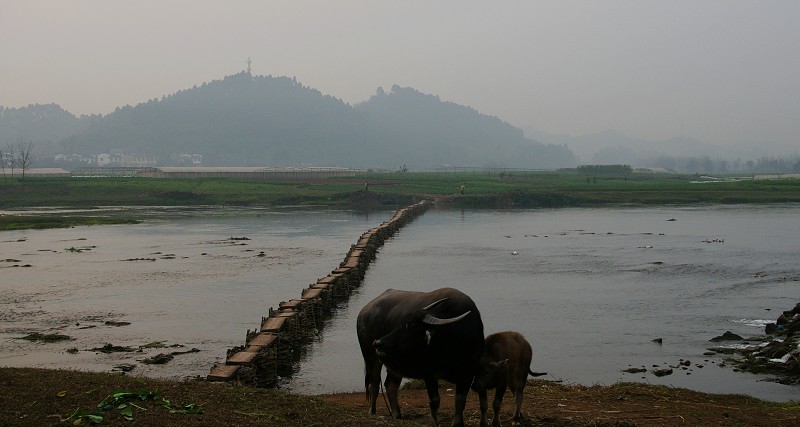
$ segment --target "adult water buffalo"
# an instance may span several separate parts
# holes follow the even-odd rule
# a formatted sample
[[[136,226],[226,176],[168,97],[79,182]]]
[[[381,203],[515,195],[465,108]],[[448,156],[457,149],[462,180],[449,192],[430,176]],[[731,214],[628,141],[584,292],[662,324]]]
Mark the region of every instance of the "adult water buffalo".
[[[499,417],[503,396],[508,387],[515,398],[516,407],[513,420],[515,424],[521,423],[521,407],[523,399],[523,391],[529,374],[533,376],[540,376],[545,374],[531,371],[532,349],[527,340],[520,334],[516,332],[501,332],[486,336],[484,354],[480,360],[480,367],[476,375],[472,388],[478,393],[481,412],[481,426],[487,426],[487,413],[488,409],[487,394],[487,389],[496,389],[493,401],[493,408],[494,414],[492,426],[501,426]]]
[[[433,421],[436,425],[440,400],[438,388],[438,378],[443,379],[456,385],[454,426],[463,426],[463,413],[468,392],[475,375],[484,346],[483,325],[479,311],[471,298],[456,289],[444,288],[428,292],[405,291],[389,289],[363,307],[357,318],[357,334],[365,365],[365,386],[369,402],[369,413],[375,415],[382,365],[387,367],[385,386],[392,417],[401,418],[398,400],[398,389],[402,378],[424,379],[426,385]]]

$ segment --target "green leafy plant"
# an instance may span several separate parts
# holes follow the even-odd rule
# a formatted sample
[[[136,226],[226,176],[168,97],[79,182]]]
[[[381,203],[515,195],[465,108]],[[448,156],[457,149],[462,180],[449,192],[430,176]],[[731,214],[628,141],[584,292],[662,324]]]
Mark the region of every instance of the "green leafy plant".
[[[83,411],[82,409],[78,408],[70,415],[66,418],[65,418],[60,421],[72,421],[72,425],[81,425],[85,423],[90,424],[97,424],[101,423],[104,419],[104,414],[98,411],[94,412]]]
[[[136,401],[153,401],[155,405],[160,406],[170,411],[170,413],[185,414],[202,414],[202,407],[193,403],[179,404],[174,404],[168,400],[160,397],[157,391],[137,390],[122,390],[110,394],[97,405],[99,411],[93,412],[84,411],[80,408],[76,409],[72,414],[61,421],[72,421],[74,425],[80,425],[85,422],[91,424],[98,424],[104,420],[106,411],[118,410],[120,415],[125,419],[132,422],[134,418],[134,408],[144,412],[148,409],[134,403]]]

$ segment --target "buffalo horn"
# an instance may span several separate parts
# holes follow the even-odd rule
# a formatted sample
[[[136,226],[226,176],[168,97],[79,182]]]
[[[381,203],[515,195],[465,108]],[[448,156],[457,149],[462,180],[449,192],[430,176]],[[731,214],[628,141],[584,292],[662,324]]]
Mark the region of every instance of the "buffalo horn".
[[[428,310],[434,307],[440,303],[444,301],[449,299],[449,297],[445,297],[445,298],[440,299],[422,308],[422,310]]]
[[[471,310],[453,318],[441,319],[433,316],[429,314],[426,314],[422,321],[423,323],[436,326],[450,324],[461,320],[471,313]]]

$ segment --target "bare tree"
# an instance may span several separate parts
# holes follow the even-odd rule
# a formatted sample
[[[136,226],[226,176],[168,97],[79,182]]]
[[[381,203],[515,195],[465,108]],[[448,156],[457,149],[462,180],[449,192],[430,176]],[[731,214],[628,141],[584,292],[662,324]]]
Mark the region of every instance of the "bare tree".
[[[15,157],[15,147],[9,142],[4,149],[0,153],[0,163],[3,163],[3,171],[4,179],[6,179],[5,169],[7,165],[10,169],[11,174],[10,176],[13,183],[14,171],[16,164]]]
[[[24,188],[26,170],[30,167],[33,162],[33,151],[34,145],[32,141],[22,136],[17,138],[16,154],[15,161],[17,166],[21,169],[22,177],[22,185]]]
[[[5,183],[7,179],[6,174],[6,150],[0,148],[0,172],[3,176],[3,180]]]

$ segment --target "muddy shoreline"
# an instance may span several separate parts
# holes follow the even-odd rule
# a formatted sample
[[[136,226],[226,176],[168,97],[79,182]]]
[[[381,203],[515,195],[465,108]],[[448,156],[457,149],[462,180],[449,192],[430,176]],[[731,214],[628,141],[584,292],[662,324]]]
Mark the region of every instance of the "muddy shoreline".
[[[226,350],[241,343],[247,329],[257,328],[259,319],[280,302],[296,295],[305,284],[311,283],[340,262],[357,235],[377,220],[343,211],[308,214],[308,220],[294,220],[285,214],[256,211],[244,220],[196,233],[200,220],[168,221],[152,219],[135,226],[76,227],[67,229],[5,231],[0,234],[3,255],[0,267],[0,366],[59,368],[105,372],[126,371],[133,375],[172,379],[205,377],[214,362],[224,362]],[[255,231],[247,235],[237,233],[242,221],[250,222]],[[334,223],[333,230],[316,231]],[[249,302],[243,306],[238,301],[243,299]],[[153,359],[163,363],[145,363]]]

